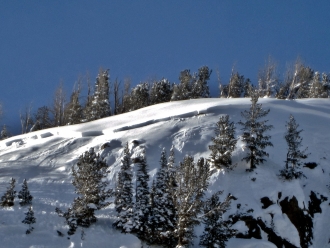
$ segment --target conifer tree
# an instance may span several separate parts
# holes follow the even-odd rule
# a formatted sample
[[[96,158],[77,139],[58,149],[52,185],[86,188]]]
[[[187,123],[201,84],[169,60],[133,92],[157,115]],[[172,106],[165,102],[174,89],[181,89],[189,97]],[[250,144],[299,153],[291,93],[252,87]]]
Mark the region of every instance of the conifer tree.
[[[225,202],[220,202],[220,197],[219,197],[222,193],[222,191],[218,191],[212,195],[209,199],[205,201],[203,210],[204,212],[203,221],[205,225],[204,231],[200,238],[200,245],[210,248],[224,248],[226,245],[226,241],[235,235],[236,230],[231,229],[229,221],[225,221],[223,218],[223,213],[229,209],[231,197],[229,194],[224,201]]]
[[[16,196],[16,191],[14,190],[15,186],[15,184],[16,180],[13,178],[11,178],[10,186],[8,187],[6,192],[5,193],[1,198],[0,206],[3,207],[9,207],[14,206],[14,200]]]
[[[187,156],[180,164],[176,173],[176,178],[177,186],[175,196],[175,207],[177,211],[177,216],[176,229],[174,233],[178,241],[176,248],[177,247],[182,247],[187,246],[191,243],[194,236],[194,227],[201,222],[198,216],[203,211],[203,198],[208,186],[208,181],[211,175],[209,164],[201,157],[195,165],[192,156]]]
[[[132,232],[136,233],[142,239],[147,240],[150,233],[149,226],[149,220],[151,216],[150,202],[150,195],[148,183],[149,179],[149,176],[147,172],[147,162],[145,152],[145,150],[143,150],[138,159],[137,165],[136,182],[136,190],[134,210],[134,219],[133,228]]]
[[[286,179],[298,178],[302,176],[303,175],[299,168],[300,167],[302,163],[302,159],[305,159],[309,156],[306,154],[307,148],[303,149],[305,150],[299,150],[302,145],[302,138],[300,137],[300,133],[304,130],[298,130],[299,125],[296,122],[293,116],[291,115],[290,114],[289,122],[287,122],[286,127],[287,131],[285,135],[285,139],[287,143],[288,147],[287,157],[285,161],[286,165],[285,164],[285,169],[280,171],[280,176]]]
[[[192,95],[191,96],[192,86],[192,82],[194,81],[194,77],[195,76],[191,75],[190,70],[187,69],[180,72],[180,76],[179,77],[180,83],[173,86],[173,91],[171,99],[173,101],[184,100],[191,99]]]
[[[81,89],[80,81],[78,81],[78,85],[77,86],[73,91],[70,97],[70,101],[69,102],[66,106],[65,113],[65,121],[67,125],[78,124],[82,122],[83,116],[83,110],[79,100]]]
[[[118,214],[117,219],[114,223],[115,227],[122,230],[122,232],[128,233],[132,231],[133,225],[133,193],[132,176],[133,178],[131,167],[131,162],[130,153],[127,141],[124,149],[124,153],[123,157],[121,161],[121,166],[120,170],[118,174],[117,184],[115,194],[115,207]]]
[[[156,104],[165,102],[169,102],[171,100],[172,92],[172,86],[168,80],[164,78],[163,79],[159,81],[155,81],[152,86],[150,90],[150,104]]]
[[[242,96],[244,85],[244,76],[239,74],[238,72],[234,72],[233,70],[228,86],[228,98],[238,98]]]
[[[134,88],[132,90],[130,98],[131,98],[130,103],[131,101],[131,110],[134,110],[139,109],[145,107],[149,105],[149,84],[148,82],[144,82],[139,84]]]
[[[21,206],[30,205],[32,204],[32,200],[33,198],[29,191],[26,179],[24,179],[22,186],[22,188],[20,192],[19,190],[18,197],[20,201],[20,204]]]
[[[3,125],[3,127],[0,134],[1,136],[1,140],[2,140],[6,139],[10,137],[10,134],[9,133],[6,125]]]
[[[213,143],[214,144],[208,147],[211,151],[210,160],[213,165],[218,168],[224,168],[231,169],[233,168],[232,163],[232,153],[235,149],[237,141],[235,138],[235,126],[233,122],[229,122],[229,115],[224,115],[226,116],[221,116],[219,120],[216,124],[215,132],[216,136],[212,138]]]
[[[26,231],[26,234],[30,234],[34,229],[34,227],[30,226],[35,223],[36,223],[36,218],[34,216],[34,212],[32,206],[33,205],[31,205],[28,210],[29,211],[25,213],[26,217],[25,218],[22,222],[23,223],[29,225],[29,227]]]
[[[54,126],[54,122],[51,118],[50,115],[51,111],[47,106],[43,106],[43,107],[38,108],[37,112],[34,116],[34,123],[33,128],[30,129],[33,131],[41,130],[45,129],[50,128]]]
[[[198,73],[197,76],[193,82],[192,87],[192,89],[191,98],[197,99],[195,98],[207,98],[210,96],[209,87],[207,82],[210,78],[212,71],[206,66],[202,66],[202,67],[198,69]]]
[[[100,70],[100,71],[96,79],[95,85],[94,88],[94,94],[90,96],[87,100],[87,102],[84,113],[85,113],[85,119],[88,121],[96,120],[110,116],[111,112],[109,98],[110,91],[109,90],[109,70]],[[89,94],[91,94],[90,91]]]
[[[95,214],[95,211],[104,208],[112,202],[107,202],[107,199],[112,196],[112,190],[107,188],[108,182],[105,180],[109,172],[106,162],[99,155],[95,153],[93,148],[91,148],[80,156],[78,160],[77,165],[72,167],[72,176],[73,178],[72,183],[75,188],[75,193],[79,196],[74,199],[72,206],[64,213],[60,210],[56,208],[56,212],[65,219],[70,228],[68,234],[70,235],[74,234],[78,226],[83,228],[88,227],[93,223],[97,221]]]
[[[242,159],[250,163],[250,170],[255,169],[257,165],[266,161],[265,157],[270,155],[264,150],[268,146],[273,146],[270,140],[271,136],[264,134],[274,126],[265,124],[269,121],[267,120],[259,120],[264,117],[268,114],[270,110],[262,110],[262,104],[258,104],[258,93],[255,92],[252,96],[251,101],[252,103],[249,111],[245,110],[246,111],[240,113],[245,120],[244,122],[240,121],[239,124],[243,126],[243,132],[242,139],[246,144],[247,150],[248,148],[247,156]]]
[[[152,226],[155,231],[156,243],[169,245],[169,246],[173,245],[173,233],[175,226],[176,218],[176,214],[173,200],[169,183],[170,179],[169,169],[168,166],[165,149],[163,149],[161,153],[160,164],[160,168],[156,175],[155,185],[153,199],[153,211]]]

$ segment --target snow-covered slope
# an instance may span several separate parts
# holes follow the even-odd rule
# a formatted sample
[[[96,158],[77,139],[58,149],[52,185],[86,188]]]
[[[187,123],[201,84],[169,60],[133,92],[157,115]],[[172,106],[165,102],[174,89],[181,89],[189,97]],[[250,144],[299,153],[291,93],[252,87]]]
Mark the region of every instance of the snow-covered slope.
[[[208,157],[210,153],[208,147],[214,134],[214,127],[220,115],[229,114],[232,121],[236,123],[242,119],[240,113],[249,107],[250,99],[200,99],[159,104],[135,111],[84,124],[49,129],[13,137],[0,142],[0,197],[4,193],[12,177],[16,179],[16,190],[20,191],[23,180],[27,179],[30,192],[34,196],[33,205],[36,219],[35,230],[29,235],[24,234],[27,226],[22,223],[27,209],[19,207],[16,201],[14,208],[0,209],[0,247],[142,247],[140,242],[134,235],[122,234],[111,227],[115,216],[112,206],[97,213],[98,222],[85,231],[86,239],[82,241],[78,233],[69,238],[57,236],[57,230],[66,233],[64,222],[55,212],[55,207],[68,208],[75,196],[70,174],[71,166],[75,164],[79,155],[92,147],[106,158],[111,170],[109,176],[110,186],[114,187],[116,175],[119,169],[124,144],[128,141],[135,154],[141,147],[145,147],[151,178],[158,170],[161,151],[164,146],[168,151],[174,144],[177,164],[186,154],[193,155],[197,160],[200,156]],[[267,118],[274,127],[269,133],[274,147],[266,148],[270,156],[265,163],[252,172],[246,172],[247,164],[241,160],[245,153],[243,143],[239,141],[232,160],[238,166],[231,172],[219,171],[212,176],[210,188],[208,194],[218,190],[224,190],[224,195],[230,193],[238,199],[233,201],[226,216],[238,213],[247,213],[256,220],[260,218],[267,227],[273,225],[275,233],[295,246],[300,247],[299,234],[295,226],[283,212],[280,204],[287,196],[289,201],[294,195],[300,209],[307,209],[312,191],[319,197],[329,197],[330,169],[329,162],[330,133],[327,128],[330,121],[330,101],[326,99],[310,99],[291,101],[272,99],[258,99],[265,109],[271,109]],[[308,147],[309,156],[307,162],[317,162],[317,168],[302,168],[306,178],[290,181],[282,181],[276,176],[284,166],[287,146],[284,138],[285,124],[292,113],[302,129],[303,144]],[[328,247],[330,235],[329,228],[330,211],[329,199],[320,204],[322,213],[315,213],[313,220],[313,247]],[[227,243],[228,247],[277,247],[269,241],[266,232],[261,231],[261,239],[232,239]],[[235,226],[243,235],[248,229],[243,221],[238,221]],[[263,209],[262,197],[267,197],[275,204]],[[236,124],[237,135],[241,135],[240,126]],[[198,226],[195,234],[200,234],[203,230]],[[106,143],[111,146],[105,148],[101,146]],[[194,247],[198,247],[197,239]]]

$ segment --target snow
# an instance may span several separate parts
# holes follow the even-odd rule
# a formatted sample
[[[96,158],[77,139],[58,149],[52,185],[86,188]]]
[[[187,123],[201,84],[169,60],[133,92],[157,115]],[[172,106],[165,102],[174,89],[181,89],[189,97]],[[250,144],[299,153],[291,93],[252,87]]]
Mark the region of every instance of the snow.
[[[141,241],[133,235],[121,233],[111,227],[116,215],[113,205],[96,213],[98,221],[85,231],[85,240],[80,239],[80,229],[68,240],[67,229],[63,220],[55,212],[55,208],[67,209],[75,198],[74,189],[71,183],[71,168],[82,153],[92,148],[106,158],[110,172],[108,176],[110,187],[114,187],[117,173],[119,169],[124,144],[128,142],[133,151],[133,157],[138,155],[143,146],[146,150],[146,154],[151,182],[158,170],[161,151],[165,147],[168,153],[174,144],[176,164],[182,161],[185,155],[193,155],[196,161],[200,156],[207,157],[211,154],[208,148],[214,135],[215,124],[221,115],[230,114],[230,120],[235,122],[237,136],[242,134],[238,121],[242,120],[240,112],[250,107],[250,99],[232,98],[230,99],[201,99],[163,103],[123,114],[83,124],[53,128],[13,137],[0,142],[0,197],[4,193],[12,177],[16,178],[16,192],[21,189],[23,181],[26,177],[30,192],[33,197],[33,207],[36,223],[32,225],[34,229],[31,234],[25,235],[27,225],[22,223],[28,208],[19,206],[17,198],[14,207],[0,209],[0,247],[125,247],[130,248],[141,247]],[[219,171],[212,176],[208,194],[224,189],[223,197],[230,193],[238,199],[232,201],[230,210],[224,215],[228,216],[238,211],[237,205],[241,204],[239,211],[255,210],[250,214],[256,218],[261,217],[270,227],[270,213],[274,214],[275,232],[299,248],[299,234],[287,216],[280,211],[278,192],[282,193],[281,200],[295,196],[300,207],[308,206],[309,197],[311,190],[325,196],[329,197],[330,167],[328,154],[330,135],[328,124],[330,120],[330,101],[326,99],[307,99],[291,101],[263,98],[259,100],[264,109],[271,109],[266,119],[275,127],[268,132],[274,147],[266,148],[269,155],[265,164],[259,166],[252,172],[245,172],[249,165],[241,160],[245,154],[243,143],[239,139],[236,149],[233,153],[233,163],[238,165],[231,171]],[[309,156],[306,162],[315,162],[319,165],[315,169],[303,168],[302,170],[306,177],[299,180],[283,181],[277,177],[279,170],[284,168],[287,147],[284,139],[285,125],[289,118],[292,113],[303,131],[301,134],[303,147],[308,147]],[[322,213],[315,214],[313,247],[327,247],[329,239],[329,225],[326,220],[330,218],[329,200],[321,204]],[[277,247],[267,240],[267,235],[263,234],[263,239],[230,239],[226,247]],[[260,199],[266,195],[274,204],[263,210]],[[248,230],[243,221],[235,224],[243,233]],[[202,233],[203,228],[199,227],[195,229],[198,236]],[[57,230],[63,233],[64,237],[58,235]],[[194,247],[199,247],[197,238]],[[133,139],[139,144],[132,144]]]

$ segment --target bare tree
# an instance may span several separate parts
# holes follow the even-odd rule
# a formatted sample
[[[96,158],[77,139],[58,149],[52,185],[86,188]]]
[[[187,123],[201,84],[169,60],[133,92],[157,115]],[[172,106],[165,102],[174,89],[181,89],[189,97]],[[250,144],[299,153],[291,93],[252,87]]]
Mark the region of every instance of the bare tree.
[[[258,78],[259,90],[259,94],[260,98],[265,96],[270,97],[273,95],[275,86],[278,84],[278,78],[276,70],[277,69],[277,65],[275,61],[269,56],[268,60],[266,63],[264,68],[259,71]]]
[[[65,117],[64,113],[65,105],[65,99],[66,97],[63,85],[63,82],[60,82],[60,84],[56,90],[55,93],[53,104],[53,108],[52,110],[54,118],[54,126],[61,126],[65,125],[64,117]]]
[[[20,111],[20,115],[21,129],[22,134],[27,133],[28,133],[33,126],[33,120],[31,112],[32,110],[32,104],[30,103],[28,107],[25,108],[24,112]]]

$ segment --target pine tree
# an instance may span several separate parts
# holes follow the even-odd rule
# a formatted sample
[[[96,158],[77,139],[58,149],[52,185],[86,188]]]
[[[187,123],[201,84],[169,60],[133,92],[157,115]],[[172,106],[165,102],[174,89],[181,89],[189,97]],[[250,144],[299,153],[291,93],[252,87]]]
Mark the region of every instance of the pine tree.
[[[173,233],[175,226],[176,218],[176,214],[173,200],[169,183],[170,181],[170,177],[168,165],[166,155],[165,149],[163,149],[161,155],[160,164],[160,168],[156,175],[156,178],[153,199],[153,212],[152,225],[155,232],[155,243],[168,245],[169,246],[173,245]]]
[[[79,100],[81,89],[80,81],[78,81],[78,83],[77,88],[74,89],[70,97],[70,101],[69,102],[66,106],[65,111],[65,121],[67,125],[78,124],[82,122],[83,116],[83,110]]]
[[[94,92],[93,96],[89,91],[89,97],[86,104],[85,110],[84,112],[86,121],[90,121],[99,119],[104,118],[110,116],[111,112],[109,98],[110,91],[109,90],[109,70],[104,71],[101,69],[96,79],[95,85],[94,88]]]
[[[33,198],[29,191],[26,179],[25,178],[22,185],[22,189],[20,192],[19,190],[18,197],[20,201],[20,204],[21,206],[30,205],[32,204],[32,200]]]
[[[34,124],[32,130],[33,131],[41,130],[53,127],[54,125],[54,121],[51,119],[50,115],[51,111],[47,106],[43,106],[43,107],[38,108],[37,112],[34,116]]]
[[[2,140],[6,139],[10,137],[10,135],[6,126],[7,125],[3,125],[3,127],[0,134],[1,136],[1,140]]]
[[[149,105],[149,84],[148,82],[144,82],[139,84],[134,88],[132,90],[130,98],[131,98],[130,103],[131,101],[131,110],[136,110],[141,108],[146,107]]]
[[[228,85],[228,98],[238,98],[242,96],[244,85],[244,76],[239,74],[238,72],[235,72],[235,74],[233,70],[230,80],[230,81]]]
[[[223,217],[223,213],[229,208],[231,199],[230,195],[225,198],[224,202],[220,202],[220,197],[219,197],[222,193],[222,191],[219,191],[212,195],[210,199],[206,200],[204,206],[204,216],[203,221],[205,225],[204,231],[200,238],[200,245],[210,248],[222,248],[226,247],[226,241],[235,235],[236,230],[231,229],[229,221],[224,221]]]
[[[156,104],[165,102],[169,102],[171,100],[172,92],[172,86],[168,80],[164,78],[163,79],[159,81],[155,81],[152,86],[150,92],[150,104]]]
[[[191,98],[195,99],[198,98],[207,98],[210,96],[209,87],[207,82],[210,78],[212,71],[206,66],[202,66],[202,67],[198,69],[198,74],[192,85],[192,89]]]
[[[233,122],[229,122],[229,115],[225,115],[220,117],[219,121],[216,123],[216,127],[215,131],[216,137],[212,137],[213,145],[209,146],[209,148],[211,151],[210,160],[213,165],[219,169],[224,168],[231,169],[233,168],[232,163],[232,153],[235,149],[237,141],[235,138],[235,126]]]
[[[28,210],[29,211],[25,213],[26,217],[25,218],[22,222],[23,223],[29,225],[29,227],[26,232],[26,234],[30,234],[34,229],[31,225],[35,223],[36,223],[36,218],[34,216],[34,212],[32,206],[33,205],[31,205]]]
[[[192,86],[193,81],[194,83],[195,78],[192,74],[191,76],[190,70],[187,69],[180,72],[180,76],[179,77],[180,83],[173,86],[173,91],[171,99],[173,101],[184,100],[191,99],[192,95],[191,96]]]
[[[79,196],[74,199],[72,206],[64,213],[60,210],[56,208],[56,212],[65,219],[70,228],[68,234],[73,235],[79,225],[82,228],[88,227],[93,223],[97,221],[95,214],[95,211],[104,208],[111,204],[106,200],[112,196],[112,190],[107,188],[108,182],[105,180],[109,171],[106,163],[99,155],[95,153],[93,148],[81,155],[78,160],[77,165],[72,167],[72,176],[73,178],[72,183],[75,188],[75,193]]]
[[[288,145],[288,149],[286,161],[285,169],[280,171],[280,176],[286,179],[298,178],[302,176],[303,175],[299,168],[300,167],[302,163],[301,159],[305,159],[309,156],[306,154],[307,148],[303,149],[305,150],[299,150],[302,145],[302,138],[300,137],[300,133],[304,130],[298,130],[299,125],[296,122],[293,116],[291,115],[290,114],[289,122],[287,122],[286,127],[287,131],[285,135],[285,139]]]
[[[136,192],[134,210],[134,221],[133,228],[132,232],[136,233],[140,238],[144,240],[148,240],[150,234],[149,225],[149,220],[151,216],[150,201],[149,203],[150,198],[149,185],[148,187],[149,176],[147,172],[147,163],[146,159],[145,150],[143,150],[139,157],[137,164],[136,183]]]
[[[268,120],[260,121],[259,119],[263,118],[268,114],[270,110],[262,110],[262,104],[258,104],[258,94],[254,93],[252,96],[250,110],[248,111],[241,112],[242,117],[245,118],[245,122],[240,121],[239,124],[243,126],[242,130],[243,130],[242,140],[246,143],[246,146],[248,150],[247,156],[243,158],[246,162],[250,162],[250,170],[255,169],[257,165],[266,161],[265,157],[270,155],[264,150],[268,146],[273,146],[270,140],[271,136],[263,134],[274,126],[265,124],[269,121]]]
[[[14,206],[14,200],[16,196],[16,191],[14,190],[15,186],[15,184],[16,180],[13,178],[11,178],[10,186],[8,187],[6,192],[5,193],[1,198],[0,206],[3,207],[9,207]]]
[[[61,126],[65,125],[64,116],[65,118],[64,111],[66,99],[66,96],[63,84],[63,82],[61,82],[55,93],[54,98],[52,111],[54,119],[53,127],[54,126]]]
[[[176,238],[178,239],[177,247],[189,246],[194,236],[194,227],[201,222],[198,216],[203,211],[203,198],[208,186],[208,181],[211,175],[209,164],[201,157],[195,165],[192,156],[186,156],[176,172],[176,178],[177,186],[175,196],[175,207],[177,211],[177,216],[176,229],[174,233]]]
[[[114,223],[115,227],[122,230],[122,232],[128,233],[132,231],[133,223],[133,193],[132,176],[133,178],[131,167],[130,150],[129,152],[128,142],[127,142],[124,149],[124,155],[121,161],[121,167],[118,176],[116,189],[115,196],[115,207],[118,214],[117,219]]]

